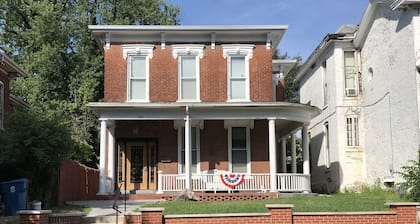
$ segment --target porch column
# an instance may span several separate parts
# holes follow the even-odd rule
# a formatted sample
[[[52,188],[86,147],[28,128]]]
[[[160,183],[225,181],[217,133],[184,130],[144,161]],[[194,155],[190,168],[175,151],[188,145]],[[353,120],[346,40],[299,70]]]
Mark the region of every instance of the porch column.
[[[276,143],[275,124],[275,119],[268,119],[269,123],[269,152],[270,172],[270,191],[273,192],[277,191],[277,177],[276,173],[277,173],[276,153]]]
[[[297,173],[296,155],[296,133],[294,133],[296,132],[292,133],[291,138],[291,169],[292,173]]]
[[[282,166],[281,164],[282,170],[281,168],[282,173],[286,173],[287,172],[286,155],[286,138],[282,138],[284,139],[281,139],[281,156]]]
[[[185,189],[188,191],[192,190],[191,171],[192,156],[191,147],[191,130],[190,117],[188,113],[187,114],[185,120],[185,167],[185,177],[186,175]]]
[[[114,138],[115,125],[116,124],[112,123],[109,128],[108,137],[108,176],[111,181],[110,183],[109,193],[114,193],[115,189],[115,136]]]
[[[105,172],[106,160],[106,141],[107,127],[106,120],[101,120],[100,122],[101,126],[100,133],[100,145],[99,172],[99,190],[98,194],[106,194],[106,176]]]
[[[310,174],[310,169],[309,150],[309,142],[308,129],[306,125],[302,127],[302,141],[303,159],[303,174]]]

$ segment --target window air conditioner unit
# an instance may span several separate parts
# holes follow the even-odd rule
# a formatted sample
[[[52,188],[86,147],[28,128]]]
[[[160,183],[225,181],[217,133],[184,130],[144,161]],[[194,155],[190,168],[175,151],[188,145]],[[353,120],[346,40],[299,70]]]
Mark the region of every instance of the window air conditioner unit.
[[[357,92],[355,88],[346,88],[346,96],[353,97],[353,96],[357,96]]]

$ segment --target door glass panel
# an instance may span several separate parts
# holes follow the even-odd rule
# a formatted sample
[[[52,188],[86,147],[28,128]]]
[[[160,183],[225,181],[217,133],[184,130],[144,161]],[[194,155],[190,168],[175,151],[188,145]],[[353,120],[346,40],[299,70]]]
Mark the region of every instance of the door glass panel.
[[[142,173],[143,167],[143,163],[144,147],[142,146],[132,146],[131,149],[131,162],[130,179],[131,183],[139,183],[143,182],[143,171]]]

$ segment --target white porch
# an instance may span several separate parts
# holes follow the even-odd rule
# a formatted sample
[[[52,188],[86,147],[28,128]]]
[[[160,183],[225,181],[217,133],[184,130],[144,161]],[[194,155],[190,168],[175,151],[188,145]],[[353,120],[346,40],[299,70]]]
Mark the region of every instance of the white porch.
[[[184,129],[185,154],[182,158],[185,162],[184,173],[180,174],[164,173],[158,166],[156,193],[175,192],[185,190],[204,192],[228,192],[232,191],[279,192],[311,192],[309,153],[309,143],[307,126],[311,118],[319,114],[319,109],[305,105],[282,102],[273,102],[271,103],[167,103],[163,104],[155,103],[92,103],[88,105],[99,113],[101,124],[100,165],[99,194],[113,194],[117,181],[115,167],[109,164],[116,164],[115,151],[115,135],[114,130],[116,122],[137,120],[144,121],[171,120],[183,123],[179,128]],[[221,180],[220,173],[210,173],[206,172],[192,173],[192,165],[191,128],[194,121],[223,120],[227,124],[246,121],[250,121],[248,128],[252,129],[254,120],[265,121],[268,128],[268,148],[260,150],[268,150],[268,173],[254,173],[249,167],[247,172],[243,173],[244,179],[240,184],[232,188],[227,187]],[[299,129],[302,134],[302,154],[303,160],[302,173],[297,173],[296,143],[295,134]],[[292,142],[289,156],[286,155],[286,138],[291,138]],[[235,173],[229,169],[221,173]],[[287,168],[287,157],[290,161],[289,170]],[[248,154],[248,167],[252,162]]]

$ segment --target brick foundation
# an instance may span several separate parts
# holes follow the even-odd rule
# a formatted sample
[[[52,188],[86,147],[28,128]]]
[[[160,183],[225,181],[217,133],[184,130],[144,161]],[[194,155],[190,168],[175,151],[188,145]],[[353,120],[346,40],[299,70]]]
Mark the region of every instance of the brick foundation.
[[[22,224],[48,224],[49,222],[49,215],[51,214],[51,210],[43,210],[39,211],[33,210],[20,210],[22,211],[18,211],[19,219],[19,223]]]
[[[276,205],[272,204],[266,205],[269,213],[241,214],[205,214],[183,215],[168,215],[162,216],[163,208],[149,208],[143,209],[141,214],[126,215],[126,220],[134,220],[126,223],[143,223],[141,224],[158,223],[172,224],[181,223],[198,223],[202,224],[223,223],[236,224],[259,223],[293,224],[308,223],[315,224],[328,223],[332,224],[347,223],[370,223],[393,224],[417,224],[416,211],[416,206],[420,205],[419,203],[389,203],[386,205],[390,206],[390,211],[374,212],[308,212],[292,213],[293,205]]]

